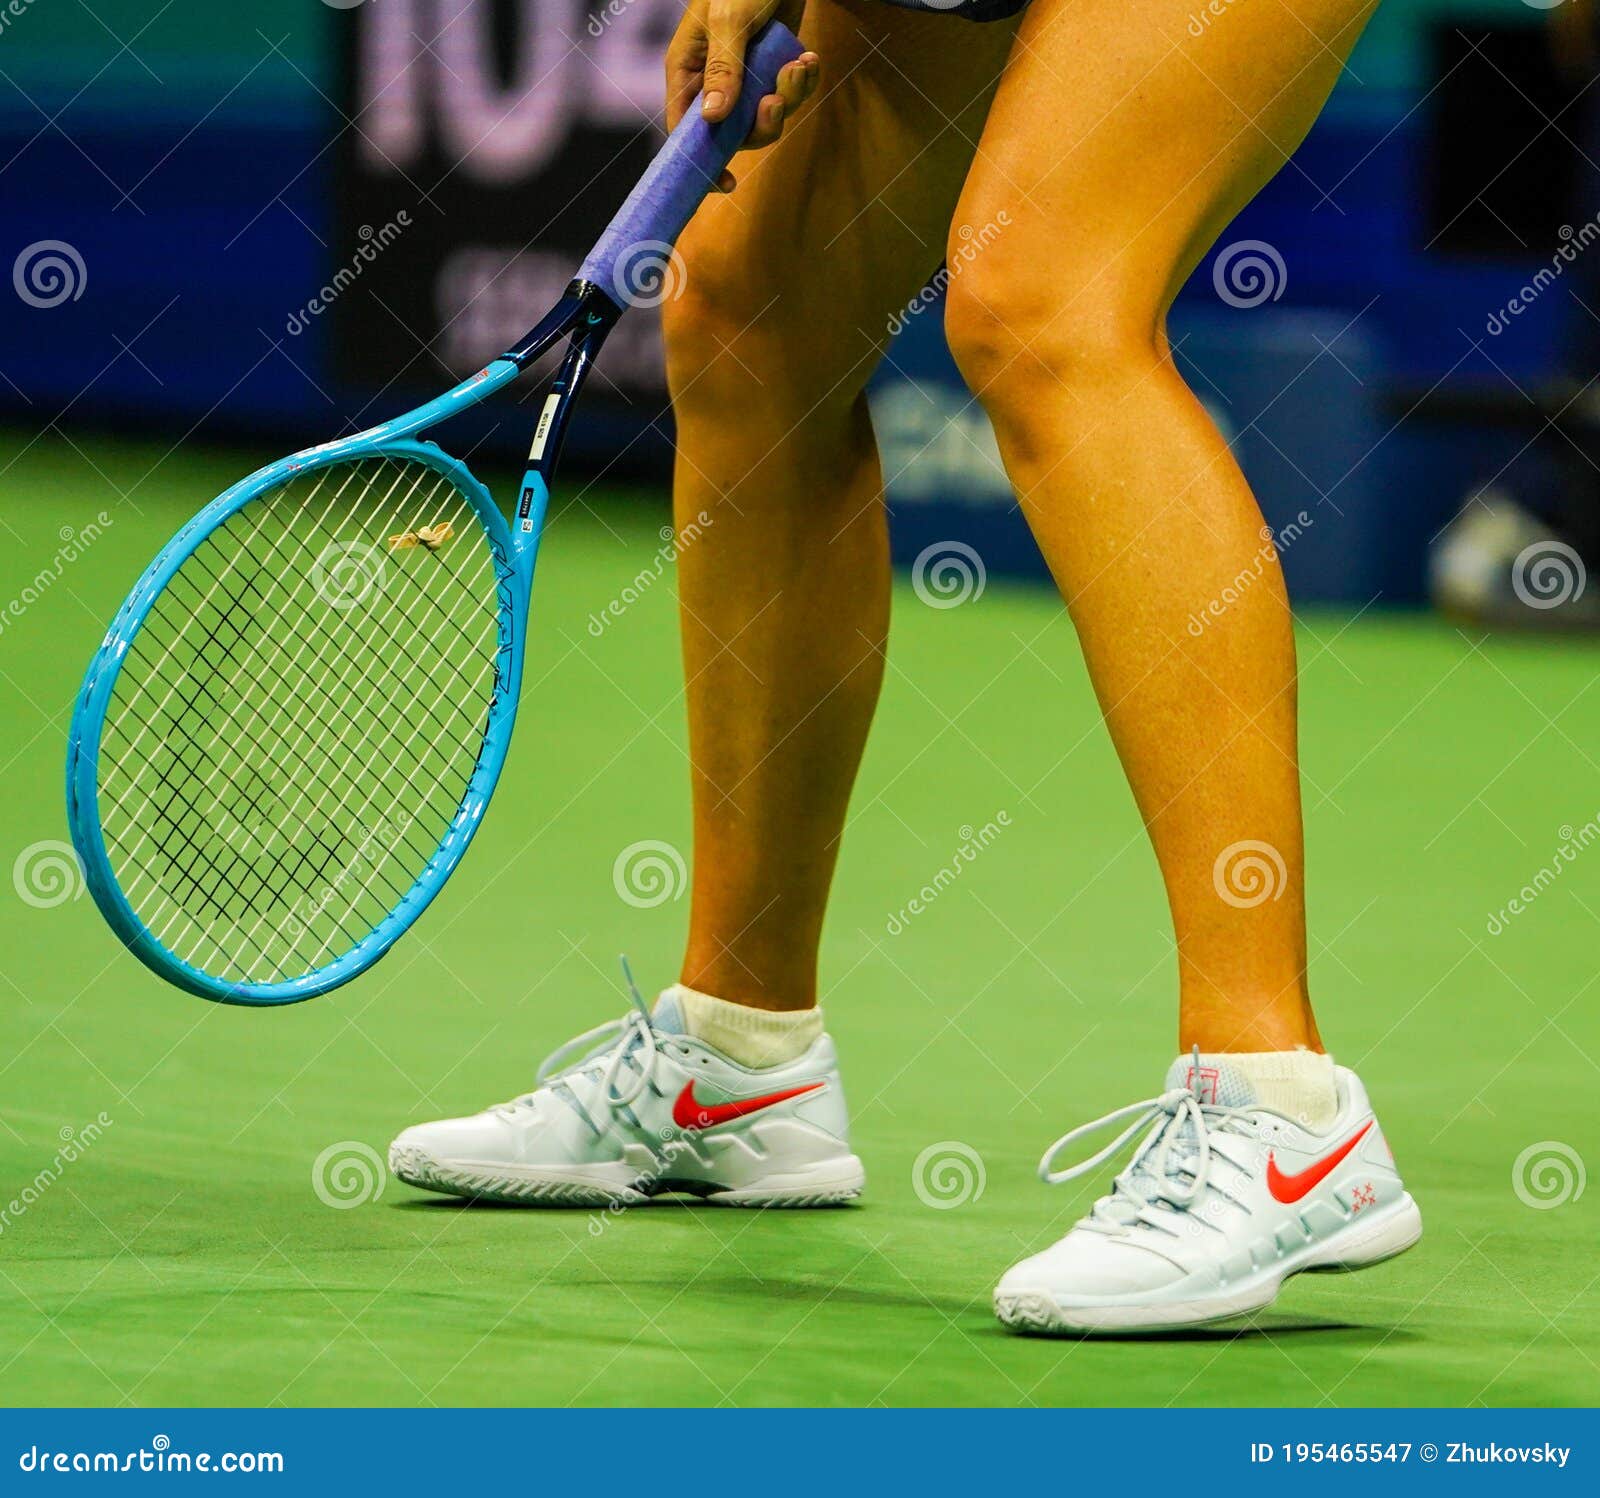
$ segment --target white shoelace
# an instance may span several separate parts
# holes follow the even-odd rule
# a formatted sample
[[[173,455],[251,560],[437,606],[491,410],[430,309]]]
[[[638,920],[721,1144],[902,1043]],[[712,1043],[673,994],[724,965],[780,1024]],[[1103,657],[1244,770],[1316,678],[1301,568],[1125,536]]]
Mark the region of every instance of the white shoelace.
[[[1190,1211],[1200,1202],[1211,1181],[1213,1155],[1243,1168],[1215,1143],[1215,1134],[1231,1132],[1255,1136],[1250,1109],[1205,1104],[1190,1089],[1175,1089],[1109,1113],[1062,1136],[1045,1153],[1038,1168],[1042,1180],[1053,1185],[1073,1180],[1100,1166],[1122,1150],[1146,1126],[1153,1126],[1127,1167],[1115,1178],[1111,1193],[1099,1200],[1080,1226],[1102,1232],[1118,1232],[1143,1222],[1155,1227],[1165,1227],[1156,1213],[1167,1210]],[[1132,1119],[1118,1136],[1092,1156],[1064,1169],[1055,1169],[1057,1158],[1070,1144],[1126,1119]]]
[[[661,1044],[650,1011],[636,985],[627,958],[621,960],[632,1006],[628,1015],[604,1023],[567,1041],[549,1054],[537,1069],[535,1090],[501,1106],[497,1111],[511,1112],[530,1105],[538,1092],[548,1087],[563,1095],[598,1131],[598,1127],[565,1083],[579,1074],[598,1071],[598,1063],[609,1056],[603,1075],[603,1100],[612,1109],[627,1109],[652,1084]]]

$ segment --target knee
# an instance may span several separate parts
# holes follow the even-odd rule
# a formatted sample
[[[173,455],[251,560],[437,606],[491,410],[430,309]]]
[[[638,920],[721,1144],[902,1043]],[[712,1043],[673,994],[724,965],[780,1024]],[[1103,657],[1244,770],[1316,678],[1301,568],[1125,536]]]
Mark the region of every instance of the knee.
[[[669,273],[670,288],[660,308],[669,388],[675,404],[688,402],[731,363],[726,352],[736,342],[749,342],[754,335],[752,308],[745,293],[746,278],[739,276],[729,249],[712,237],[696,231],[693,223],[679,241]]]
[[[1063,398],[1074,404],[1127,393],[1168,360],[1162,308],[1139,290],[1104,272],[1076,276],[1055,266],[1046,275],[1021,252],[998,244],[951,277],[946,299],[946,335],[962,375],[1003,434],[1023,428],[1042,404],[1056,410]]]
[[[829,318],[823,319],[807,289],[813,280],[802,267],[788,268],[765,261],[737,236],[708,232],[694,223],[680,240],[673,288],[661,307],[668,385],[680,423],[704,414],[726,424],[731,409],[785,416],[794,422],[821,402],[822,410],[848,410],[866,378],[850,383],[848,331],[820,325],[833,319],[838,303],[828,303]]]

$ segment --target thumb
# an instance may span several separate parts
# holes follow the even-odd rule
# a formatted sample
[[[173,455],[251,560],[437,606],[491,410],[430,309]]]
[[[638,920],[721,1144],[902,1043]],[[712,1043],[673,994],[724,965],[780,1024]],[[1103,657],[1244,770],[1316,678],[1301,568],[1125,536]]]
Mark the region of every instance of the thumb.
[[[733,6],[713,5],[709,21],[709,35],[707,55],[703,76],[703,117],[712,123],[719,123],[730,114],[740,96],[743,80],[747,33],[742,19],[731,13]]]

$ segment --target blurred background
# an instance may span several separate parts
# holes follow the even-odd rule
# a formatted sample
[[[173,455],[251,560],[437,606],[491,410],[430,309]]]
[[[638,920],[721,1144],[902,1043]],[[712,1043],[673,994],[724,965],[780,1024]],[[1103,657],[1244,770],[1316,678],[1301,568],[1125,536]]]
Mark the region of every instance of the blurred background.
[[[557,290],[656,142],[662,49],[681,8],[675,0],[269,0],[167,0],[14,0],[0,9],[0,189],[12,286],[0,318],[0,418],[26,433],[91,431],[278,446],[322,438],[395,412],[496,353]],[[1386,0],[1310,140],[1195,274],[1172,321],[1180,359],[1235,445],[1275,529],[1296,600],[1414,605],[1430,595],[1465,618],[1542,628],[1587,625],[1596,615],[1585,575],[1596,548],[1594,351],[1600,347],[1600,140],[1592,0]],[[979,410],[959,385],[932,306],[910,317],[873,395],[902,557],[952,537],[979,546],[991,570],[1043,578]],[[574,434],[579,467],[648,486],[664,479],[670,440],[654,319],[629,317],[604,360],[607,378]],[[521,426],[490,414],[471,440],[510,452]],[[1195,0],[1194,34],[1222,20],[1229,0]]]

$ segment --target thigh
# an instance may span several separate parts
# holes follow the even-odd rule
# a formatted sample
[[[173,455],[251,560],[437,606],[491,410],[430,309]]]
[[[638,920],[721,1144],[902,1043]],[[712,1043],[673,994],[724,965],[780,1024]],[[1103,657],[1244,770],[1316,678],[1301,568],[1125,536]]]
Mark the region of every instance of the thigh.
[[[772,148],[737,159],[738,189],[703,206],[680,245],[689,269],[683,302],[667,308],[675,387],[722,344],[777,346],[812,377],[862,368],[862,380],[887,339],[887,320],[917,293],[942,260],[949,224],[1015,30],[1014,21],[979,26],[948,15],[908,11],[877,0],[808,0],[801,38],[823,58],[823,85]],[[707,322],[717,337],[703,338]]]
[[[1284,165],[1315,119],[1378,0],[1034,0],[1023,21],[1012,58],[993,106],[958,214],[965,221],[989,220],[1004,208],[1013,221],[997,247],[1013,276],[1031,278],[1033,290],[1009,299],[1043,325],[1116,306],[1159,317],[1230,219]]]

